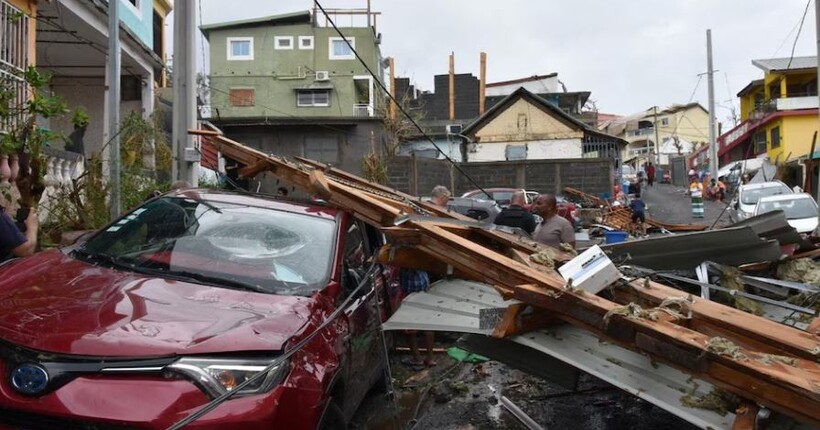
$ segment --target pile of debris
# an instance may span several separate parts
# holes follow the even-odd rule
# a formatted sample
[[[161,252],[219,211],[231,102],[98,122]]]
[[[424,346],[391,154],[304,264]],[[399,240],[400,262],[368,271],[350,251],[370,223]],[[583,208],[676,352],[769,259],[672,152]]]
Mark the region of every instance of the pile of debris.
[[[638,227],[632,220],[632,211],[630,208],[621,206],[613,206],[607,201],[571,187],[566,187],[564,191],[572,200],[586,207],[595,208],[598,210],[598,216],[597,223],[618,230],[628,232],[635,235],[638,231]],[[708,227],[704,225],[682,224],[674,224],[666,223],[647,217],[646,222],[649,231],[662,232],[687,232],[702,231]]]
[[[671,236],[682,242],[675,245],[663,244],[641,255],[638,250],[622,252],[614,245],[575,256],[555,250],[548,259],[560,270],[573,266],[581,269],[567,278],[531,257],[548,253],[547,248],[518,236],[462,222],[470,220],[405,194],[306,159],[289,160],[261,153],[222,136],[218,131],[192,131],[203,136],[225,154],[245,166],[239,173],[247,178],[265,172],[355,214],[363,220],[381,229],[392,242],[380,252],[379,261],[491,285],[502,309],[491,329],[485,328],[480,332],[502,338],[535,338],[540,331],[555,328],[557,322],[568,323],[577,331],[624,351],[648,356],[652,361],[636,365],[644,371],[657,362],[737,396],[748,414],[737,414],[737,420],[754,418],[762,407],[818,427],[820,421],[820,332],[809,332],[749,313],[656,281],[651,277],[675,278],[664,261],[690,259],[695,267],[704,267],[707,282],[688,280],[710,291],[720,291],[709,276],[717,269],[700,265],[706,261],[733,265],[780,261],[781,232],[755,224],[720,230]],[[608,277],[601,291],[587,291],[578,273],[595,276],[592,265],[606,271]],[[705,247],[691,241],[691,235],[721,235],[721,240],[707,239],[716,244],[708,258],[698,253]],[[646,270],[646,276],[614,276],[604,252],[623,269]],[[737,251],[749,257],[722,259],[716,257]],[[651,252],[673,253],[653,262]],[[817,326],[816,312],[806,327]],[[472,304],[455,295],[459,298],[451,305]],[[487,294],[477,296],[476,300],[487,300]],[[470,320],[467,325],[476,325],[480,319]],[[731,244],[739,240],[740,247]]]

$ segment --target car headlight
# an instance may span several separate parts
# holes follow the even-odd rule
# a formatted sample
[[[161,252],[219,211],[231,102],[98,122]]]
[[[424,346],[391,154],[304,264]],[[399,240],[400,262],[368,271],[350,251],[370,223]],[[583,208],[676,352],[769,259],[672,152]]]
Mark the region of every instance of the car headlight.
[[[191,380],[213,398],[234,390],[240,384],[250,379],[267,368],[275,359],[240,359],[218,358],[192,358],[188,357],[180,359],[166,367],[167,370],[179,373]],[[284,380],[290,370],[289,361],[284,361],[268,371],[265,376],[261,376],[255,381],[238,392],[235,396],[243,396],[259,394],[270,391]]]

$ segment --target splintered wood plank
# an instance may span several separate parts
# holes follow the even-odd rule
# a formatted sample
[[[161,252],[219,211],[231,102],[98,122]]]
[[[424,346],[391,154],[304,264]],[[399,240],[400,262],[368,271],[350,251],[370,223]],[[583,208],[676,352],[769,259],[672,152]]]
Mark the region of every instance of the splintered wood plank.
[[[242,177],[249,178],[253,178],[260,173],[261,173],[270,169],[270,163],[266,160],[260,160],[252,165],[248,166],[238,169],[238,174]]]
[[[491,337],[502,338],[523,334],[536,330],[542,329],[563,323],[563,321],[556,317],[551,313],[542,309],[535,308],[529,304],[523,303],[518,303],[509,306],[506,310],[502,319],[496,326]]]
[[[820,350],[820,337],[740,310],[698,297],[692,297],[691,309],[693,317],[689,324],[690,328],[712,335],[730,336],[735,338],[735,342],[766,352],[777,354],[786,354],[810,360],[820,361],[820,356],[816,351]],[[665,299],[676,297],[687,298],[690,294],[650,280],[647,287],[647,280],[639,279],[630,283],[633,290],[644,300],[657,306]]]
[[[380,263],[393,265],[404,268],[422,270],[441,277],[445,277],[452,276],[458,278],[472,280],[478,280],[471,274],[455,268],[428,254],[417,248],[413,248],[401,246],[387,245],[380,248],[377,258]]]
[[[501,320],[496,325],[491,335],[493,338],[503,338],[512,335],[518,331],[518,321],[521,314],[526,308],[528,305],[524,303],[517,303],[519,304],[514,304],[507,307]]]

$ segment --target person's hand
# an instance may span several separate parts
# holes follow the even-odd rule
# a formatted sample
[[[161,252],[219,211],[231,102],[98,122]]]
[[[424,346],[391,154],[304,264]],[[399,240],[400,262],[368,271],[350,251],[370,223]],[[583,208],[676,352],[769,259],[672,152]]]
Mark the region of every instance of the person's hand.
[[[39,225],[39,221],[36,210],[33,208],[29,208],[29,213],[25,221],[26,228],[35,232]]]

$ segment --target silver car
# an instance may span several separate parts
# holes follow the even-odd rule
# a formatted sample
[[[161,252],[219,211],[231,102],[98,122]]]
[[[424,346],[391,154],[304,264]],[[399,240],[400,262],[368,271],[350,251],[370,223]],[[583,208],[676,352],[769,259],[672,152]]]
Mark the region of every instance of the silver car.
[[[766,182],[741,185],[738,189],[737,195],[732,200],[731,204],[730,216],[733,222],[738,222],[744,220],[753,216],[757,203],[761,198],[770,196],[786,194],[793,194],[792,190],[781,181]]]

